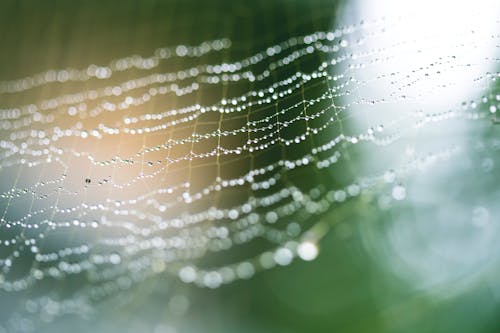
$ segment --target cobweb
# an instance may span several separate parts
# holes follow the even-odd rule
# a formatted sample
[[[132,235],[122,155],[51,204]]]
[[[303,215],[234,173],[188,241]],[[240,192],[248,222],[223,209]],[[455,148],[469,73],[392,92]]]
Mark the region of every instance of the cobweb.
[[[498,58],[483,56],[479,63],[470,63],[459,55],[464,46],[459,42],[438,40],[443,49],[455,52],[434,57],[431,49],[418,50],[432,59],[426,65],[416,64],[405,70],[370,75],[381,64],[392,64],[419,40],[395,40],[385,47],[365,47],[401,24],[402,19],[382,18],[291,37],[235,60],[209,61],[214,58],[227,59],[233,43],[227,38],[206,41],[198,45],[179,45],[153,50],[149,56],[132,55],[82,68],[52,69],[26,77],[0,83],[2,100],[1,121],[0,203],[1,207],[0,284],[4,296],[14,302],[4,321],[16,329],[29,331],[39,321],[49,322],[67,313],[93,317],[94,305],[119,299],[129,291],[155,277],[203,288],[218,288],[235,281],[248,279],[262,271],[291,264],[295,259],[312,260],[318,255],[320,241],[334,222],[351,209],[350,202],[373,201],[381,210],[406,197],[406,180],[411,175],[461,157],[468,146],[452,138],[453,144],[433,147],[433,151],[415,151],[382,164],[360,158],[365,154],[387,153],[387,147],[403,145],[408,152],[408,141],[425,137],[427,129],[474,123],[486,130],[495,124],[500,101],[497,83],[500,73],[483,68],[498,68]],[[418,107],[422,99],[439,93],[443,85],[439,77],[448,71],[463,71],[472,66],[480,71],[468,84],[471,99],[457,96],[448,108],[429,112]],[[399,106],[410,105],[391,117],[373,115],[372,109]],[[363,89],[390,81],[392,89],[370,97]],[[486,151],[499,151],[499,140],[478,137]],[[476,43],[488,43],[498,48],[499,35],[482,36]],[[17,328],[20,317],[32,324]],[[43,98],[33,92],[45,88]]]

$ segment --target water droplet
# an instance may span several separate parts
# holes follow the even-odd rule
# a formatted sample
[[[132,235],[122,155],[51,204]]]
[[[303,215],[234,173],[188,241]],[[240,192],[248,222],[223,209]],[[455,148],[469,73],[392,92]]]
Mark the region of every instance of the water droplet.
[[[392,195],[395,200],[404,200],[406,196],[406,190],[404,186],[400,185],[397,185],[393,187],[392,191]]]
[[[297,247],[297,252],[300,258],[306,261],[310,261],[315,259],[317,257],[318,253],[318,248],[316,244],[309,241],[305,241],[305,242],[299,244],[298,249]]]

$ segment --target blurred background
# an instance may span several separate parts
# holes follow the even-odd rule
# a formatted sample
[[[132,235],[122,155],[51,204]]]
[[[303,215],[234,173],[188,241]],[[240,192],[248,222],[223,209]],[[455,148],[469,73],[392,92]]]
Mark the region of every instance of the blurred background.
[[[500,135],[496,110],[500,109],[499,62],[500,5],[493,1],[336,1],[332,0],[212,1],[4,1],[0,2],[0,215],[0,332],[232,332],[500,332],[499,164]]]

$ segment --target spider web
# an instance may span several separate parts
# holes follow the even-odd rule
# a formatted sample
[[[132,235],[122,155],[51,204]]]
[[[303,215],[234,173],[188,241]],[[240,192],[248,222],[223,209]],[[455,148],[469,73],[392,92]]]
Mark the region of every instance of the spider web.
[[[92,314],[92,305],[123,294],[155,276],[204,288],[217,288],[238,280],[248,279],[259,272],[292,263],[297,257],[307,260],[315,259],[320,241],[335,220],[331,216],[342,216],[353,201],[374,196],[382,208],[406,196],[405,180],[412,174],[454,158],[464,152],[464,145],[443,145],[431,153],[417,152],[387,164],[364,167],[358,157],[365,151],[381,151],[425,134],[429,127],[457,122],[476,122],[488,127],[495,118],[500,98],[496,84],[499,72],[482,72],[470,82],[472,99],[455,101],[449,109],[433,112],[418,111],[419,100],[440,90],[441,83],[429,76],[472,66],[455,53],[435,59],[425,67],[415,66],[406,71],[365,75],[382,63],[390,64],[419,41],[398,39],[385,48],[364,46],[402,24],[400,19],[376,19],[288,38],[234,60],[230,55],[233,45],[230,39],[209,40],[198,45],[179,45],[154,50],[150,56],[129,56],[81,68],[52,69],[23,78],[0,83],[2,98],[1,122],[0,203],[1,207],[0,274],[1,289],[8,295],[18,295],[19,306],[47,321],[66,313]],[[404,102],[411,106],[394,117],[369,116],[371,107],[389,107]],[[394,89],[373,99],[366,96],[363,89],[390,80]],[[486,57],[475,67],[498,67],[498,59]],[[460,51],[464,46],[451,41],[445,46],[438,40],[443,49]],[[476,41],[498,45],[498,34]],[[424,81],[425,89],[414,95],[412,90]],[[494,149],[498,149],[498,141],[483,141]]]

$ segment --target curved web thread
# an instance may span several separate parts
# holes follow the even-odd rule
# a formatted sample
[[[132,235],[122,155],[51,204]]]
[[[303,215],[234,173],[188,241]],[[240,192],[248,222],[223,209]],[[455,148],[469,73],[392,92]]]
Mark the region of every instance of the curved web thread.
[[[85,282],[67,295],[57,295],[60,312],[80,312],[93,302],[123,292],[153,276],[162,275],[202,287],[215,288],[239,279],[248,279],[259,271],[290,264],[296,256],[309,260],[316,256],[317,244],[329,226],[321,217],[341,209],[348,201],[367,193],[382,193],[391,187],[397,201],[403,189],[394,182],[435,163],[441,163],[463,153],[464,146],[449,146],[434,152],[432,156],[417,156],[368,174],[361,174],[352,159],[359,146],[376,149],[398,142],[437,122],[484,120],[495,114],[500,98],[494,86],[499,73],[485,73],[474,82],[474,89],[485,94],[478,100],[457,103],[453,109],[431,114],[402,114],[384,123],[375,123],[360,129],[349,124],[364,115],[358,110],[375,105],[405,102],[422,98],[405,94],[409,88],[428,78],[420,74],[438,66],[440,73],[469,65],[453,54],[410,72],[387,73],[367,80],[358,78],[358,73],[384,62],[391,64],[397,51],[415,41],[397,41],[388,48],[367,50],[361,47],[366,40],[384,34],[384,29],[398,23],[380,20],[292,38],[241,60],[211,65],[203,64],[203,56],[210,51],[232,50],[227,39],[203,43],[198,48],[181,45],[156,51],[153,57],[127,57],[113,61],[107,66],[90,65],[85,69],[52,70],[26,78],[0,83],[1,94],[20,93],[30,99],[29,91],[37,87],[70,81],[100,80],[96,88],[2,108],[1,172],[2,232],[1,287],[6,292],[21,292],[46,282],[72,279]],[[388,78],[396,84],[392,92],[371,101],[363,97],[359,90]],[[163,73],[150,73],[168,63],[170,55],[194,57],[198,65]],[[115,79],[114,72],[125,72],[133,68],[148,71],[147,75],[122,81]],[[459,51],[463,45],[445,45],[437,38],[436,46]],[[498,36],[489,36],[477,42],[498,43]],[[499,59],[485,58],[483,63],[497,65]],[[240,250],[246,244],[255,244],[252,251]],[[431,84],[427,86],[431,94],[440,88]],[[237,253],[235,260],[228,254]]]

